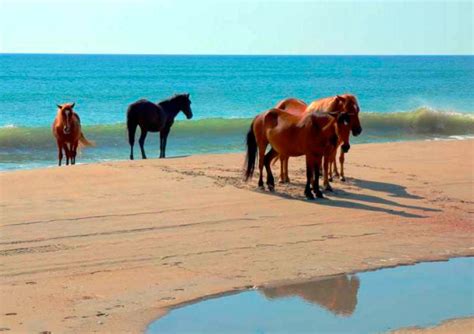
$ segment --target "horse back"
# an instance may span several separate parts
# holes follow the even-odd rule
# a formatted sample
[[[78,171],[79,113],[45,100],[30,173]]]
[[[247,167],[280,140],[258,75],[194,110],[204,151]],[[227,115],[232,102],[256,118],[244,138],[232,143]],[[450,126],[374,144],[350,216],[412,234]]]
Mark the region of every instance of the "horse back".
[[[325,98],[319,99],[312,102],[311,102],[309,106],[307,107],[306,112],[316,112],[314,111],[327,112],[332,111],[333,107],[334,97],[327,97]]]
[[[141,127],[151,132],[160,131],[166,122],[164,113],[161,107],[152,102],[145,99],[141,99],[129,105],[127,112],[127,123],[132,123],[137,124]]]
[[[275,107],[275,108],[295,113],[297,114],[302,113],[306,110],[307,106],[307,105],[304,101],[294,98],[288,98],[279,102]]]

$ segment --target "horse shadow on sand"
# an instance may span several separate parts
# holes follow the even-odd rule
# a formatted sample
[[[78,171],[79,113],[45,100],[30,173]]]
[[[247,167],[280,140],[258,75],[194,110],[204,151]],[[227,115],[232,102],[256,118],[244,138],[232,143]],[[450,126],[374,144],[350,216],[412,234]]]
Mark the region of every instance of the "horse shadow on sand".
[[[350,179],[350,183],[360,188],[367,189],[378,192],[383,192],[387,194],[392,197],[396,197],[412,199],[422,199],[424,198],[416,195],[413,195],[407,192],[406,187],[399,185],[390,183],[373,181],[369,180],[355,179]]]
[[[404,209],[416,210],[426,212],[440,212],[441,210],[422,206],[402,204],[395,201],[373,195],[350,192],[338,187],[332,192],[324,192],[325,198],[313,200],[308,200],[301,196],[295,196],[285,192],[282,188],[277,186],[275,192],[265,192],[265,193],[287,199],[299,200],[320,205],[342,208],[347,208],[375,212],[379,212],[406,218],[425,218],[426,216],[405,211]],[[364,180],[350,179],[349,184],[354,185],[360,188],[375,191],[387,193],[391,197],[395,197],[420,200],[424,197],[409,194],[405,187],[395,184]],[[305,184],[301,183],[293,183],[291,187],[299,188],[303,191]],[[375,206],[372,204],[379,204],[389,206],[389,208]]]

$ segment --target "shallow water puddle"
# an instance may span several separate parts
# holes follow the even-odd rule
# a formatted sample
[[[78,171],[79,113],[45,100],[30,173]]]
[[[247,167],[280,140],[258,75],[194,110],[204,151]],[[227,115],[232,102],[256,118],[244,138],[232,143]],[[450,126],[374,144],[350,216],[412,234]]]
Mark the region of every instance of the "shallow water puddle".
[[[474,258],[458,258],[445,262],[433,262],[380,270],[352,275],[341,275],[309,282],[268,287],[210,299],[174,309],[167,315],[151,324],[148,329],[148,333],[280,333],[328,333],[377,333],[410,326],[432,326],[448,319],[474,315]]]

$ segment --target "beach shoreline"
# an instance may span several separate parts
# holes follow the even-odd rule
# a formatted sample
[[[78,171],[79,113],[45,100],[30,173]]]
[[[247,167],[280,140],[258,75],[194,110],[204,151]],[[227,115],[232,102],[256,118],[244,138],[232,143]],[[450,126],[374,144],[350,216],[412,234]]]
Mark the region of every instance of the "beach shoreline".
[[[473,231],[473,140],[457,141],[433,141],[354,145],[346,159],[347,183],[333,182],[335,192],[327,194],[327,200],[306,201],[303,196],[304,174],[304,158],[290,159],[290,185],[277,185],[274,194],[256,190],[256,179],[244,184],[241,173],[244,157],[242,153],[191,156],[173,159],[111,162],[0,173],[2,214],[0,255],[2,259],[0,295],[1,307],[0,327],[9,328],[13,332],[49,331],[53,332],[143,332],[151,321],[165,314],[169,307],[207,296],[285,281],[300,281],[343,273],[356,272],[463,256],[474,256]],[[273,171],[278,176],[280,166],[274,165]],[[472,327],[473,319],[462,322]]]

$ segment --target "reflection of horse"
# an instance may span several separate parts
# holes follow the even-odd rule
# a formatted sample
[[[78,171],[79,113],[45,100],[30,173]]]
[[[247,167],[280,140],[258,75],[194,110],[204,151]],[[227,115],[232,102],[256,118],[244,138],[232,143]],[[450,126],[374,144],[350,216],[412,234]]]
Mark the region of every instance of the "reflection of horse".
[[[324,197],[319,189],[319,172],[322,158],[329,146],[337,145],[337,137],[334,125],[336,119],[327,113],[314,112],[308,113],[294,113],[273,108],[256,116],[251,125],[247,135],[247,148],[245,177],[247,181],[253,175],[258,149],[259,161],[259,187],[263,188],[263,167],[265,166],[267,174],[267,185],[270,191],[274,191],[274,180],[270,164],[278,155],[283,158],[306,155],[306,172],[307,180],[305,190],[305,194],[308,199],[314,199],[310,186],[318,198]],[[271,144],[271,150],[265,155],[267,144]]]
[[[337,315],[346,316],[350,316],[355,311],[357,303],[357,295],[360,284],[359,280],[356,276],[350,277],[346,275],[342,275],[329,278],[310,282],[287,285],[260,289],[267,298],[274,299],[295,296],[297,296],[311,303],[320,305],[330,311]]]
[[[86,139],[82,133],[79,115],[73,111],[75,103],[70,104],[57,105],[58,109],[57,115],[53,123],[52,128],[53,135],[56,139],[58,148],[58,165],[61,166],[63,155],[63,149],[66,155],[66,165],[69,165],[69,162],[74,165],[79,143],[85,146],[93,146],[94,144]]]
[[[144,145],[147,132],[160,132],[160,158],[165,158],[167,138],[176,116],[181,110],[186,115],[187,119],[191,119],[193,115],[190,107],[191,103],[189,98],[189,94],[180,94],[155,104],[149,101],[143,99],[131,104],[128,108],[127,113],[127,125],[130,148],[130,159],[134,160],[133,149],[137,125],[141,128],[141,134],[139,140],[142,158],[146,159]]]

